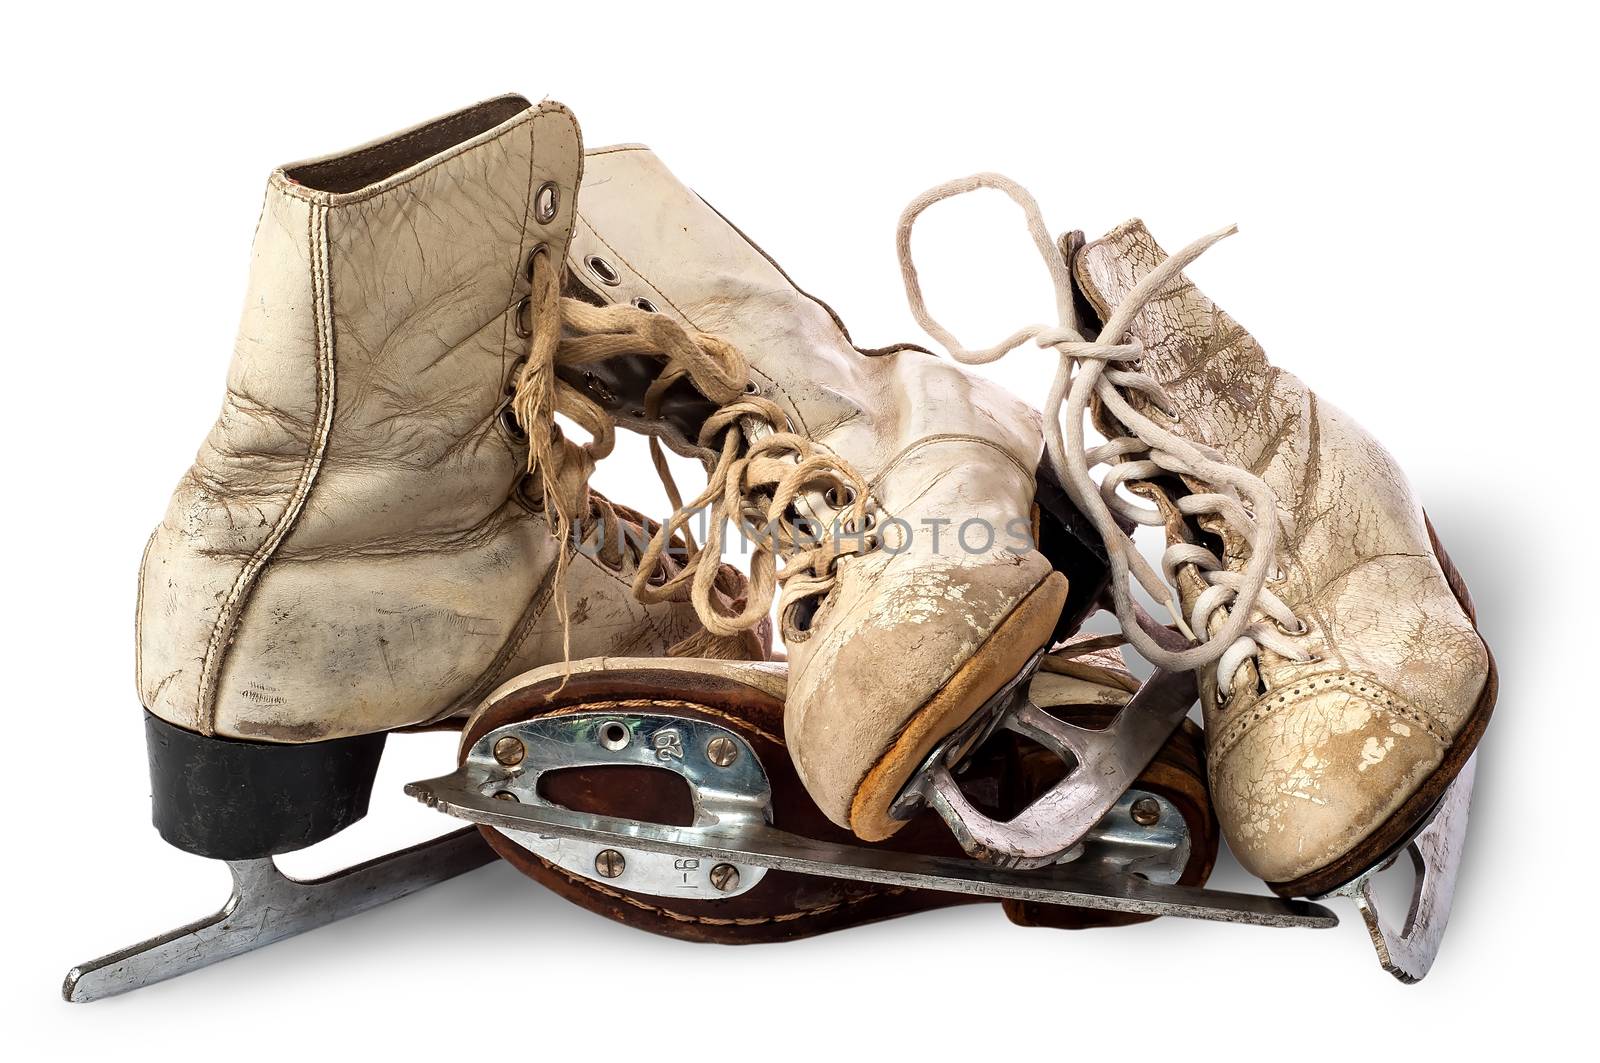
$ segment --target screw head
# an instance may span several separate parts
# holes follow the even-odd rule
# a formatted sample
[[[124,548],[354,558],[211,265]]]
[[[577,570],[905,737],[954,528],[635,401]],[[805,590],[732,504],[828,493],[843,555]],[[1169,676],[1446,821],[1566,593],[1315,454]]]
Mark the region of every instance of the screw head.
[[[734,763],[739,755],[738,747],[732,740],[724,736],[718,736],[711,739],[707,746],[707,757],[715,765],[719,767],[727,767]]]
[[[614,849],[604,849],[595,858],[595,870],[602,878],[613,879],[621,875],[625,869],[627,863],[622,853]]]
[[[494,793],[493,798],[497,800],[513,802],[520,802],[515,794],[509,791],[502,790]]]
[[[740,880],[740,875],[738,870],[734,865],[726,863],[717,863],[710,871],[710,881],[714,888],[721,892],[728,892],[737,888]]]
[[[497,740],[493,748],[493,754],[496,760],[501,764],[508,767],[517,765],[524,759],[526,751],[522,742],[515,737],[507,735]]]
[[[1135,823],[1141,826],[1152,826],[1160,820],[1161,811],[1159,803],[1153,797],[1142,797],[1133,802],[1130,808],[1130,814]]]

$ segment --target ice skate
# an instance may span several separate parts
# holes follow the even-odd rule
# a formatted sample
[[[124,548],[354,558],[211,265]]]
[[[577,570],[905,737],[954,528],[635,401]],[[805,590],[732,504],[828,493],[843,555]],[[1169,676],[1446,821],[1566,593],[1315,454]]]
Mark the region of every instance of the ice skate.
[[[1199,730],[1186,722],[1075,846],[1051,867],[1006,869],[965,856],[937,817],[922,814],[885,842],[866,845],[826,818],[802,785],[784,745],[785,663],[609,660],[578,663],[570,680],[555,666],[532,671],[497,690],[463,729],[462,766],[451,775],[409,785],[407,791],[442,811],[478,824],[500,856],[568,900],[629,925],[688,940],[739,943],[787,940],[934,907],[986,899],[1002,901],[1009,918],[1025,925],[1067,927],[1118,925],[1163,914],[1283,926],[1331,926],[1331,915],[1317,905],[1203,890],[1217,847],[1204,786]],[[1020,696],[1034,713],[1090,727],[1104,723],[1127,703],[1138,686],[1114,654],[1072,655],[1052,656]],[[964,762],[962,786],[998,818],[1028,807],[1056,785],[1062,770],[1056,755],[1001,734]]]
[[[764,630],[707,636],[688,602],[638,602],[630,588],[649,534],[638,515],[586,491],[561,512],[549,512],[542,483],[528,474],[529,440],[511,402],[532,353],[553,345],[562,330],[557,279],[570,237],[583,153],[577,122],[562,106],[503,96],[347,153],[286,166],[272,174],[255,240],[249,290],[222,413],[147,547],[140,575],[136,660],[151,757],[156,827],[170,844],[231,865],[236,895],[215,918],[73,970],[64,989],[69,1000],[93,999],[157,981],[383,902],[493,859],[474,833],[451,836],[315,883],[296,883],[277,872],[271,857],[319,842],[363,817],[387,733],[461,718],[504,680],[538,664],[601,655],[761,656]],[[721,570],[710,593],[715,596],[735,589]]]
[[[1224,835],[1242,864],[1286,897],[1345,893],[1356,898],[1386,968],[1405,981],[1425,975],[1445,925],[1471,790],[1471,757],[1494,703],[1493,661],[1476,630],[1470,598],[1392,458],[1355,423],[1266,359],[1257,343],[1178,272],[1225,233],[1213,234],[1169,259],[1137,221],[1089,245],[1076,233],[1054,248],[1032,197],[1001,176],[983,175],[933,190],[913,203],[902,218],[900,248],[914,313],[959,361],[990,361],[1029,339],[1058,353],[1061,364],[1045,411],[1048,447],[1072,497],[1105,537],[1113,570],[1111,590],[1126,638],[1158,668],[1196,672],[1205,716],[1211,789]],[[911,264],[908,239],[917,214],[940,199],[982,187],[1002,190],[1021,205],[1057,288],[1060,324],[1029,328],[989,351],[968,352],[926,312]],[[1369,878],[1404,849],[1422,866],[1411,911],[1398,926],[1378,914]],[[1137,554],[1119,520],[1165,527],[1164,582]],[[1195,640],[1173,646],[1132,600],[1130,577],[1171,608],[1176,626]],[[1089,449],[1084,441],[1084,415],[1091,412],[1110,443]],[[1151,508],[1116,493],[1122,485],[1155,503]],[[1112,462],[1102,484],[1088,470]]]
[[[677,452],[702,458],[710,471],[709,487],[667,523],[673,533],[708,525],[706,547],[660,587],[647,584],[659,539],[634,587],[648,601],[690,592],[709,631],[729,636],[765,617],[780,586],[779,625],[789,659],[786,730],[800,777],[826,817],[868,841],[886,838],[904,822],[891,808],[937,744],[966,725],[1057,634],[1071,631],[1095,600],[1105,567],[1048,511],[1036,544],[1033,517],[1042,444],[1037,413],[1002,390],[915,347],[859,351],[830,308],[800,290],[753,242],[678,181],[648,149],[631,145],[590,152],[568,264],[568,289],[580,306],[568,315],[593,334],[560,346],[528,408],[562,412],[603,438],[618,424],[650,434]],[[737,524],[751,543],[752,588],[745,609],[732,614],[707,597],[711,564],[732,534],[724,522]],[[548,456],[551,482],[579,484],[586,458],[571,444]]]

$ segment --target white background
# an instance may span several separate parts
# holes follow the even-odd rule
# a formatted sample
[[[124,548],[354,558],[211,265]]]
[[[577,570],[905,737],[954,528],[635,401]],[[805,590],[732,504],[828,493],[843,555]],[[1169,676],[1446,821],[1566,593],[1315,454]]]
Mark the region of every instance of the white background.
[[[1594,549],[1595,25],[1584,5],[1279,5],[1203,15],[1195,4],[877,5],[859,2],[693,10],[670,4],[208,4],[187,14],[138,6],[14,6],[6,16],[5,274],[6,676],[3,1027],[13,1058],[360,1058],[691,1059],[1088,1057],[1343,1058],[1559,1046],[1589,1015],[1595,923]],[[1451,931],[1434,974],[1408,989],[1381,974],[1353,918],[1334,931],[1274,931],[1165,920],[1132,929],[1070,933],[1014,928],[989,906],[928,914],[788,945],[736,949],[680,944],[614,926],[545,894],[504,866],[199,974],[96,1005],[66,1006],[55,995],[68,965],[211,911],[227,892],[223,870],[164,847],[150,827],[140,714],[131,679],[134,576],[144,539],[219,406],[261,193],[273,165],[354,144],[507,89],[573,106],[592,145],[642,140],[841,314],[866,346],[914,336],[893,260],[893,225],[903,203],[933,182],[998,169],[1035,190],[1054,228],[1099,231],[1138,213],[1169,248],[1231,221],[1242,229],[1191,270],[1201,286],[1328,399],[1356,413],[1402,461],[1474,592],[1503,676],[1499,708],[1483,749],[1470,843]],[[1010,207],[991,195],[936,209],[916,241],[932,307],[965,339],[986,343],[1051,311],[1044,276]],[[289,866],[328,869],[441,827],[398,786],[450,763],[450,740],[396,739],[369,821]],[[601,471],[602,489],[659,511],[661,497],[636,447]],[[1037,400],[1050,367],[1030,348],[991,372]],[[1218,884],[1258,888],[1227,865]]]

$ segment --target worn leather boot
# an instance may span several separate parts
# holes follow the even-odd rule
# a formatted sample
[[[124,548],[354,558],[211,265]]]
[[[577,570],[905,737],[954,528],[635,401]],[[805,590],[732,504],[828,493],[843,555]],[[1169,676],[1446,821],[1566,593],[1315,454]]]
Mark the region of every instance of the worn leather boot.
[[[960,361],[992,361],[1029,339],[1057,354],[1060,365],[1046,404],[1046,442],[1070,496],[1102,533],[1112,569],[1111,594],[1126,638],[1159,668],[1199,672],[1213,800],[1226,837],[1242,864],[1284,894],[1319,895],[1349,883],[1405,843],[1467,762],[1486,724],[1496,695],[1492,660],[1475,627],[1470,601],[1392,457],[1351,419],[1269,362],[1253,339],[1186,281],[1180,270],[1231,230],[1199,240],[1169,258],[1136,221],[1085,247],[1078,233],[1053,246],[1033,197],[1000,175],[983,174],[929,190],[901,218],[900,257],[914,314]],[[1060,324],[1026,328],[992,350],[968,352],[926,312],[910,258],[910,227],[930,204],[981,188],[1001,191],[1018,203],[1055,284]],[[1132,595],[1130,578],[1171,609],[1175,625],[1193,641],[1184,649],[1165,646]],[[1159,577],[1140,556],[1126,532],[1129,522],[1165,527],[1168,543]],[[1109,442],[1087,447],[1083,423],[1091,413]],[[1149,507],[1119,493],[1122,486],[1156,503]],[[1089,470],[1106,462],[1111,470],[1096,484]]]
[[[1213,449],[1225,461],[1260,474],[1288,517],[1269,592],[1291,615],[1276,617],[1257,609],[1247,643],[1201,675],[1211,786],[1224,833],[1241,863],[1282,893],[1320,895],[1374,865],[1428,813],[1471,754],[1490,716],[1496,691],[1492,659],[1475,626],[1470,599],[1394,459],[1349,416],[1321,399],[1296,377],[1272,365],[1254,339],[1179,273],[1154,291],[1128,325],[1128,335],[1144,349],[1142,368],[1169,396],[1171,417],[1155,401],[1135,400],[1149,418]],[[1249,560],[1248,545],[1225,521],[1187,515],[1183,501],[1197,486],[1180,478],[1146,480],[1146,492],[1161,508],[1185,610],[1195,631],[1218,625],[1230,607],[1218,589],[1237,579]],[[1074,278],[1103,320],[1167,257],[1141,223],[1133,220],[1074,254]]]
[[[660,654],[687,640],[693,652],[729,655],[739,644],[705,637],[688,603],[641,604],[630,591],[643,530],[636,514],[586,494],[573,536],[557,536],[537,487],[525,478],[529,447],[509,398],[531,348],[561,331],[556,297],[531,291],[530,276],[558,270],[570,237],[583,154],[578,125],[564,107],[508,95],[346,153],[287,166],[271,175],[255,241],[248,292],[223,410],[147,547],[141,571],[137,632],[138,691],[149,713],[187,732],[267,743],[314,743],[428,723],[471,709],[506,676],[567,656]]]
[[[568,338],[519,409],[557,411],[603,437],[616,422],[650,434],[678,452],[704,458],[711,475],[706,493],[682,507],[663,533],[694,533],[707,513],[706,546],[661,587],[646,583],[665,539],[653,543],[635,588],[653,600],[689,594],[712,633],[730,635],[764,618],[780,584],[779,623],[789,662],[784,731],[799,774],[823,815],[868,840],[884,839],[900,826],[888,808],[936,743],[966,721],[1049,641],[1063,615],[1068,582],[1035,546],[1034,502],[1042,445],[1038,414],[1003,390],[915,347],[860,351],[829,307],[800,290],[764,252],[678,180],[644,147],[624,146],[590,152],[568,262],[569,321],[587,335]],[[750,525],[752,585],[747,606],[735,615],[708,598],[714,562],[730,538],[724,520]],[[593,457],[569,442],[547,457],[550,494],[580,479]]]

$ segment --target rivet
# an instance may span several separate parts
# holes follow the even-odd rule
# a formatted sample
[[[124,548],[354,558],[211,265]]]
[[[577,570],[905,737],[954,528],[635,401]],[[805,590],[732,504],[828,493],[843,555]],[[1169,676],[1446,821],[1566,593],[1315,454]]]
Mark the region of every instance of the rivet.
[[[737,745],[730,739],[724,736],[718,736],[711,739],[707,746],[706,753],[709,760],[716,766],[726,768],[737,760],[739,753]]]
[[[519,764],[525,757],[525,748],[522,742],[515,737],[507,735],[497,740],[493,748],[494,757],[501,764],[509,767]]]
[[[714,888],[721,892],[730,892],[738,887],[740,878],[739,871],[734,865],[726,863],[718,863],[710,870],[710,881]]]
[[[602,878],[613,879],[621,875],[625,869],[627,863],[622,853],[614,849],[604,849],[595,858],[595,870]]]
[[[1147,827],[1152,826],[1160,820],[1160,805],[1154,798],[1145,797],[1137,800],[1130,807],[1130,816],[1138,825]]]
[[[494,793],[493,798],[497,800],[513,802],[519,802],[519,798],[513,793],[509,791],[502,790]]]

